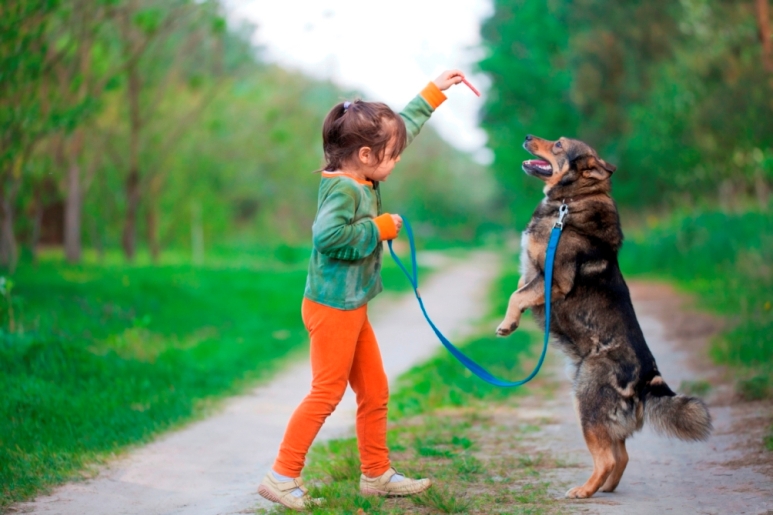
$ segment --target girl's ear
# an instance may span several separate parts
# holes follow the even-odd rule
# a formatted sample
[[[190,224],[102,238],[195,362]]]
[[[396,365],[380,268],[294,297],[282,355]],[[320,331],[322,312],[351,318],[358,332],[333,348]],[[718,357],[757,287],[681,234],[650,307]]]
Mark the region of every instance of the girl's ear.
[[[369,147],[361,147],[358,152],[358,158],[360,163],[367,166],[371,164],[370,161],[372,153],[372,149]]]

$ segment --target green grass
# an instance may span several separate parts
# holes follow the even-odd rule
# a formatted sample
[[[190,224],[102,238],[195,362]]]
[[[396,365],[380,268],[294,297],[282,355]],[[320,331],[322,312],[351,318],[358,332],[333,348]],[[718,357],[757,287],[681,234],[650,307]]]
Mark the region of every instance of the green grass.
[[[173,257],[157,267],[144,263],[128,267],[109,257],[100,266],[92,258],[78,266],[67,265],[54,256],[44,256],[38,267],[23,263],[12,278],[11,305],[0,296],[0,508],[0,512],[12,502],[28,498],[48,486],[88,473],[83,468],[131,445],[149,440],[152,435],[204,413],[213,400],[270,375],[282,360],[305,347],[307,340],[300,313],[309,249],[280,248],[254,255],[254,259],[220,259],[205,267],[193,267]],[[390,260],[385,260],[384,279],[386,289],[408,291],[409,284]]]
[[[696,294],[701,306],[727,316],[731,327],[712,343],[711,355],[717,362],[734,366],[744,380],[754,376],[773,377],[773,269],[773,214],[762,212],[726,213],[714,211],[695,213],[677,213],[666,219],[652,222],[646,229],[628,233],[621,260],[624,272],[640,274],[673,280],[681,287]]]
[[[482,401],[490,402],[505,399],[525,392],[524,388],[500,388],[482,381],[465,368],[449,353],[444,349],[431,360],[414,368],[399,378],[395,391],[390,398],[390,418],[396,419],[419,414],[443,407],[463,407]],[[520,330],[507,338],[500,338],[493,335],[498,321],[493,320],[481,327],[480,335],[465,342],[463,351],[471,358],[486,368],[494,375],[502,379],[517,380],[527,375],[536,360],[541,334]],[[514,262],[496,283],[491,294],[492,312],[496,317],[504,314],[510,294],[517,288],[518,276]]]
[[[395,393],[390,396],[390,416],[394,419],[420,414],[441,407],[459,407],[468,406],[481,401],[490,402],[504,399],[524,392],[523,388],[507,389],[494,386],[484,382],[472,374],[444,350],[442,354],[426,363],[411,370],[399,379]],[[533,366],[536,356],[536,347],[531,346],[539,339],[532,333],[517,332],[506,339],[489,336],[482,336],[474,339],[464,346],[464,352],[475,361],[481,364],[497,377],[515,380],[524,377],[530,370],[523,369],[524,355],[533,358],[528,360],[529,367]]]
[[[689,395],[701,397],[705,397],[710,391],[712,386],[708,381],[702,380],[686,380],[681,382],[678,391],[686,395]]]
[[[355,437],[315,444],[309,456],[309,464],[304,473],[312,497],[324,499],[322,505],[308,510],[315,515],[358,514],[378,515],[407,514],[467,513],[482,515],[521,513],[552,514],[561,512],[560,504],[548,490],[549,483],[543,475],[546,470],[565,465],[540,455],[536,457],[530,456],[531,447],[518,447],[518,431],[511,427],[506,448],[492,453],[491,445],[502,445],[499,431],[490,431],[494,422],[490,416],[478,414],[486,408],[481,403],[467,410],[450,413],[436,410],[420,416],[408,417],[392,423],[387,437],[393,461],[399,470],[413,477],[432,477],[434,486],[421,495],[403,498],[362,497],[358,488],[360,471]],[[268,510],[258,509],[257,514],[288,515],[294,512],[278,506]],[[423,452],[431,447],[440,452]]]
[[[473,504],[473,500],[457,491],[455,492],[449,487],[441,485],[431,488],[422,494],[411,499],[416,505],[430,508],[437,512],[449,514],[464,513],[468,513]]]

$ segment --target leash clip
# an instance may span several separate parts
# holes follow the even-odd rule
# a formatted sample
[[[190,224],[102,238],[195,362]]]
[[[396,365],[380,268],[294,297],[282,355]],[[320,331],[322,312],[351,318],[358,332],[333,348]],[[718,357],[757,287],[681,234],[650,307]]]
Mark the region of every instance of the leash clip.
[[[563,229],[564,220],[567,215],[569,210],[567,204],[563,203],[559,209],[559,217],[557,221],[554,226],[554,228]]]

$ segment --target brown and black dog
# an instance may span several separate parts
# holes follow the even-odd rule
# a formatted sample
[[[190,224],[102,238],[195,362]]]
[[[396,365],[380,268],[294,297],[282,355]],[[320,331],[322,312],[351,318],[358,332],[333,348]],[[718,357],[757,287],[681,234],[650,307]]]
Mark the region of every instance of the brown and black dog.
[[[709,412],[701,399],[675,394],[663,380],[638,323],[628,289],[618,265],[618,254],[623,238],[617,208],[611,197],[610,177],[616,168],[599,157],[591,147],[581,141],[565,138],[553,142],[528,135],[523,147],[539,159],[524,161],[524,172],[545,182],[545,197],[536,209],[523,235],[521,255],[521,275],[517,289],[511,296],[506,315],[496,332],[501,336],[509,335],[518,327],[522,312],[531,308],[539,324],[545,323],[544,272],[547,245],[561,205],[566,203],[569,209],[554,261],[550,330],[555,342],[568,357],[574,368],[573,390],[575,404],[583,434],[594,461],[594,472],[584,485],[570,489],[566,495],[571,498],[587,498],[599,490],[610,492],[615,490],[629,461],[624,441],[641,428],[645,419],[660,433],[686,440],[705,440],[712,428]]]

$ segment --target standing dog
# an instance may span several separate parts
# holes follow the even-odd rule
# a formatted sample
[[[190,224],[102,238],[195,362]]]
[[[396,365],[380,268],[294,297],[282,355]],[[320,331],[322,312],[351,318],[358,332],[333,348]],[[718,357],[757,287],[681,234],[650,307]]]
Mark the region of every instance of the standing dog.
[[[544,269],[547,245],[561,205],[565,203],[569,208],[554,261],[550,331],[555,341],[574,366],[574,401],[585,440],[594,460],[594,472],[584,485],[570,489],[566,495],[571,498],[588,498],[597,491],[612,492],[617,486],[629,461],[624,441],[641,428],[645,419],[660,433],[686,440],[705,440],[712,429],[709,412],[701,400],[674,393],[663,380],[638,323],[627,286],[618,265],[618,254],[623,238],[616,206],[611,197],[610,177],[616,168],[602,159],[585,143],[563,137],[554,142],[527,135],[524,148],[539,159],[525,161],[522,168],[526,173],[545,182],[545,197],[536,209],[523,235],[520,278],[517,290],[511,296],[505,317],[496,332],[501,336],[509,335],[518,327],[521,314],[531,308],[539,324],[545,323]]]

